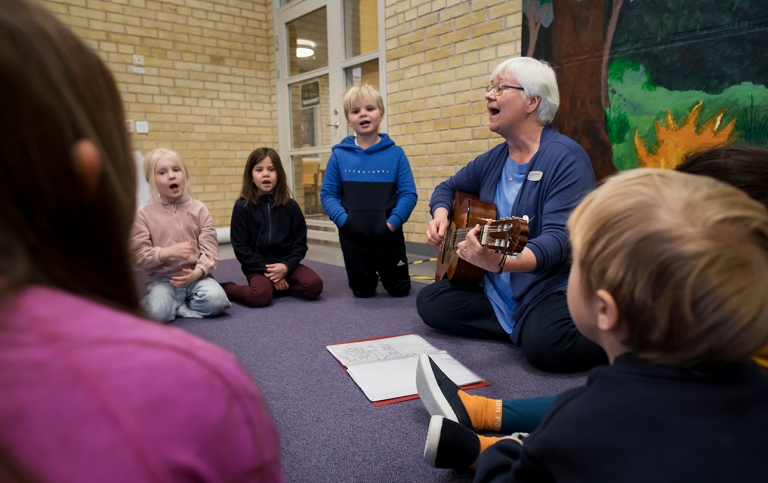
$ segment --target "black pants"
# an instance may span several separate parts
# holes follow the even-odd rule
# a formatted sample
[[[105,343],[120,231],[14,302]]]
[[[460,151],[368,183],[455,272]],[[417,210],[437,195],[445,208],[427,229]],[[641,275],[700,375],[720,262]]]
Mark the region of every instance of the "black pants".
[[[607,364],[607,357],[603,349],[583,336],[574,325],[567,307],[566,295],[560,291],[546,297],[533,308],[521,328],[519,345],[529,362],[539,369],[550,372],[574,372],[583,371],[600,364]],[[417,312],[428,326],[459,336],[511,340],[499,323],[492,306],[479,284],[455,283],[445,279],[421,289],[417,297]]]
[[[366,245],[340,237],[340,242],[349,284],[354,296],[366,298],[374,296],[379,280],[386,291],[392,296],[398,297],[407,296],[410,292],[411,284],[404,240],[401,232],[399,238],[395,232],[391,238],[391,242]]]

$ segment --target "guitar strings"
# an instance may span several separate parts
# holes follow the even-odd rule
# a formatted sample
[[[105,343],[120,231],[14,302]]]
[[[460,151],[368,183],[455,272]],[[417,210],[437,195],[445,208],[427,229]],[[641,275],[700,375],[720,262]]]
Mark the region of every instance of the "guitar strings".
[[[457,244],[457,239],[461,236],[462,241],[466,236],[473,228],[457,228],[451,238],[451,246],[454,250]],[[504,225],[497,225],[495,226],[490,226],[486,229],[486,233],[491,232],[503,232],[507,231],[504,227]]]

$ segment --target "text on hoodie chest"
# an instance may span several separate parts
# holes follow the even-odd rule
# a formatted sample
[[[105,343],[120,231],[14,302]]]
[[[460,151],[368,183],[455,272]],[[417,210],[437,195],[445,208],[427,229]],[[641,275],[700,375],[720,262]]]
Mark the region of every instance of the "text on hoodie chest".
[[[342,170],[343,178],[349,181],[366,181],[370,180],[383,181],[394,179],[394,171],[387,169],[362,169],[348,168]]]

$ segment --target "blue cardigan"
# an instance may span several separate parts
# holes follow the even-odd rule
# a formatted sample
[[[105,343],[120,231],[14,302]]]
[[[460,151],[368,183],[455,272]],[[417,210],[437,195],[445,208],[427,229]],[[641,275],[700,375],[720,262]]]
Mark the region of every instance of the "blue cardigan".
[[[570,241],[566,226],[569,215],[583,197],[595,187],[595,180],[590,161],[585,151],[573,140],[557,132],[548,124],[542,132],[539,149],[527,165],[526,178],[513,204],[512,213],[498,213],[498,217],[527,215],[530,219],[529,224],[530,233],[527,246],[536,256],[536,268],[530,272],[513,273],[510,278],[512,291],[517,304],[511,315],[516,322],[511,337],[514,343],[518,343],[520,330],[532,308],[546,296],[559,291],[566,291],[570,267]],[[478,157],[460,170],[453,176],[436,187],[430,200],[430,211],[433,215],[436,208],[443,207],[451,212],[455,191],[462,191],[479,196],[482,201],[492,203],[503,168],[508,156],[508,145],[504,142]]]

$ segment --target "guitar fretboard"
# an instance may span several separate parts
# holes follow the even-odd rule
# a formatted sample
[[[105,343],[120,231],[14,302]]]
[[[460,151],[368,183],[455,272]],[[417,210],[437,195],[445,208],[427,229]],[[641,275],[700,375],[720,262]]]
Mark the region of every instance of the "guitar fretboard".
[[[494,233],[503,233],[507,234],[512,226],[512,222],[504,224],[488,225],[481,227],[481,231],[478,234],[478,240],[482,246],[486,246],[490,248],[500,248],[499,253],[509,252],[510,242],[508,235],[502,238],[488,236]],[[459,242],[465,239],[467,235],[473,228],[464,227],[466,228],[456,228],[454,232],[450,237],[450,244],[449,246],[451,250],[456,250]],[[517,250],[513,254],[517,255]]]

